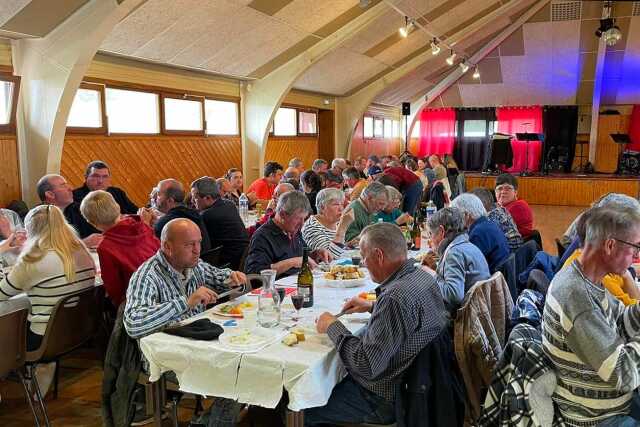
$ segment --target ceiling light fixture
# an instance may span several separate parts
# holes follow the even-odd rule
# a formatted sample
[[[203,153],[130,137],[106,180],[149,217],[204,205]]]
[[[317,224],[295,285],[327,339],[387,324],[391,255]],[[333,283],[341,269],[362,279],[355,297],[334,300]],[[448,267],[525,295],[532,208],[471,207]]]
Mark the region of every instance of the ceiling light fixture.
[[[475,79],[479,79],[480,77],[480,73],[477,65],[476,64],[474,72],[472,76]]]
[[[401,37],[406,38],[413,30],[415,26],[415,25],[412,19],[411,19],[407,16],[405,16],[405,25],[399,28],[399,33]]]
[[[466,73],[469,69],[469,66],[464,62],[467,60],[463,59],[461,63],[459,65],[462,71],[462,73]]]
[[[453,65],[456,57],[456,54],[452,49],[450,55],[446,60],[446,63],[451,66]]]
[[[622,38],[622,34],[619,27],[615,23],[615,19],[611,18],[600,19],[600,27],[596,30],[595,35],[600,38],[604,38],[605,43],[609,46],[613,46]]]
[[[439,54],[441,50],[441,49],[436,38],[434,37],[431,43],[431,52],[434,56]]]

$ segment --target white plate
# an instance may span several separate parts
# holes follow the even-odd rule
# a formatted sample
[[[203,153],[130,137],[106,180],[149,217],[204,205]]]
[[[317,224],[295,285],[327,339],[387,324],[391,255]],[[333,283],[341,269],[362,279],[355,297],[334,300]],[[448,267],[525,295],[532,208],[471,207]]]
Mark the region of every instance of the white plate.
[[[243,329],[226,331],[221,335],[219,337],[220,344],[233,350],[244,351],[250,351],[258,349],[268,344],[277,338],[275,331],[263,328],[257,327],[251,330]]]
[[[362,286],[366,284],[366,278],[360,278],[358,279],[338,280],[324,279],[328,286],[336,288],[350,288]]]

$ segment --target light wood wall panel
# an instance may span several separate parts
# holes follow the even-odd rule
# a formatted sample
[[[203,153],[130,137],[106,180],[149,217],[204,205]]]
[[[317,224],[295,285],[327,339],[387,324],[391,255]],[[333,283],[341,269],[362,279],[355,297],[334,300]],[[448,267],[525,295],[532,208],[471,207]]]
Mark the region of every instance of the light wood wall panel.
[[[518,196],[530,204],[543,205],[578,206],[588,206],[605,194],[611,192],[623,193],[635,198],[640,194],[640,183],[639,179],[591,176],[582,178],[566,176],[568,177],[519,177],[518,181],[519,185]],[[466,174],[466,189],[470,190],[477,187],[482,187],[493,189],[495,184],[495,177],[475,174]]]
[[[12,60],[11,45],[9,41],[7,40],[0,39],[0,66],[12,67]]]
[[[306,169],[310,169],[313,162],[318,156],[318,141],[317,137],[282,137],[270,136],[267,142],[265,153],[265,162],[270,161],[275,161],[281,164],[286,170],[289,160],[295,157],[301,158]],[[333,159],[325,159],[329,162]],[[262,170],[259,175],[262,176]]]
[[[19,162],[16,137],[10,135],[0,136],[0,159],[2,159],[2,171],[0,174],[0,206],[3,207],[13,200],[21,200],[20,172],[19,171]]]
[[[202,176],[221,177],[230,167],[241,167],[241,143],[239,137],[195,137],[143,136],[121,137],[67,135],[65,139],[62,159],[61,174],[75,187],[83,185],[85,165],[93,160],[102,160],[108,163],[111,168],[113,185],[123,188],[134,202],[141,206],[148,202],[148,196],[153,186],[160,180],[166,178],[175,178],[187,186],[195,179]]]
[[[617,165],[619,149],[619,145],[613,142],[610,136],[613,133],[621,133],[625,134],[628,133],[630,117],[629,115],[602,115],[599,117],[598,130],[598,134],[595,157],[595,168],[597,172],[612,173],[617,169]]]
[[[402,143],[402,139],[398,138],[387,139],[381,138],[364,139],[363,119],[361,118],[356,125],[356,129],[352,138],[350,150],[350,158],[354,159],[359,156],[369,157],[367,156],[374,154],[378,156],[389,155],[398,155],[403,151]]]

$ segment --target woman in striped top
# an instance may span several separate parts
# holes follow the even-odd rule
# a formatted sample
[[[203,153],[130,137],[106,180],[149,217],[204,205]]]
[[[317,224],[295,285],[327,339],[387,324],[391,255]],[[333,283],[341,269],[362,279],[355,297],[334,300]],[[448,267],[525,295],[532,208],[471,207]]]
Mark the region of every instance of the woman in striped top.
[[[28,318],[29,324],[27,343],[28,351],[36,350],[41,344],[53,307],[64,296],[94,285],[95,267],[93,260],[85,246],[65,219],[60,209],[52,205],[41,205],[28,212],[25,222],[28,238],[24,249],[10,273],[4,276],[0,282],[0,301],[25,292],[31,301],[31,311]]]
[[[334,259],[340,257],[344,250],[345,233],[349,226],[354,220],[354,212],[350,209],[344,209],[345,194],[340,190],[335,188],[328,188],[320,191],[317,195],[316,199],[317,215],[312,215],[307,219],[302,228],[302,236],[307,246],[312,250],[323,249],[327,250]]]

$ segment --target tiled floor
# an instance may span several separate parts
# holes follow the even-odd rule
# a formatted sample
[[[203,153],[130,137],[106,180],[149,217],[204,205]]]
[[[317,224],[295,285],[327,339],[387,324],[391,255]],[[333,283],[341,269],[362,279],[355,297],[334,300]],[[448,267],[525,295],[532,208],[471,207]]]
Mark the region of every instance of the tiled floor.
[[[49,395],[46,401],[49,414],[53,426],[76,427],[94,427],[102,426],[100,410],[102,371],[99,362],[91,351],[84,351],[64,359],[62,365],[59,398],[53,401]],[[561,236],[571,221],[585,208],[550,206],[532,206],[536,228],[541,232],[545,250],[553,255],[557,254],[553,238]],[[0,384],[0,393],[2,397],[0,404],[0,427],[20,427],[33,425],[33,419],[21,393],[21,389],[14,386],[7,389],[6,385]],[[278,419],[271,413],[264,411],[254,411],[253,418],[257,425],[271,426],[278,425]],[[194,401],[182,401],[179,415],[181,427],[188,425]],[[249,425],[246,419],[242,424]]]

